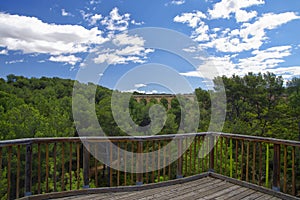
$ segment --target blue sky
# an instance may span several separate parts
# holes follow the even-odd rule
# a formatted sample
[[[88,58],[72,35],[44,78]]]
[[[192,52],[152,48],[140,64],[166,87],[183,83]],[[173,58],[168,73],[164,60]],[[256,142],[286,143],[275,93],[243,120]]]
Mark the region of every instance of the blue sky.
[[[208,77],[203,77],[200,72],[204,69],[210,69],[212,65],[217,69],[217,75],[231,76],[232,74],[243,75],[249,72],[265,72],[269,71],[282,76],[286,81],[300,74],[300,1],[296,0],[172,0],[132,0],[128,1],[104,0],[85,0],[80,1],[54,0],[50,1],[30,0],[24,1],[12,0],[0,2],[0,77],[6,77],[9,73],[29,77],[39,77],[43,76],[75,79],[79,70],[85,67],[85,57],[95,51],[95,46],[100,52],[97,62],[110,64],[104,73],[97,74],[101,77],[99,84],[114,89],[119,79],[129,71],[142,64],[157,63],[171,67],[188,80],[192,88],[205,87],[205,82]],[[169,52],[145,47],[145,43],[142,38],[128,34],[132,29],[145,27],[158,27],[165,28],[180,32],[195,42],[197,45],[185,50],[187,52],[201,51],[207,53],[198,66],[192,66],[185,60]],[[139,76],[136,83],[132,82],[124,90],[131,91],[135,90],[147,92],[171,92],[165,88],[144,82]],[[106,44],[115,42],[122,43],[122,48],[112,49]],[[166,74],[156,74],[162,77]]]

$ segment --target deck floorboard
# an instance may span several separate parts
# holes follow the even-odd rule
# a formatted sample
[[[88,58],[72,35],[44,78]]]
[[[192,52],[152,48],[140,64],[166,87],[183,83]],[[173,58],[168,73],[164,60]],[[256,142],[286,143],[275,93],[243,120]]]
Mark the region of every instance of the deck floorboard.
[[[125,200],[131,200],[135,199],[144,200],[151,200],[155,199],[166,200],[191,200],[195,199],[206,200],[213,199],[218,200],[233,199],[241,199],[245,200],[254,199],[281,199],[274,196],[252,189],[231,183],[225,180],[221,180],[216,178],[210,177],[205,177],[200,179],[177,184],[156,188],[141,190],[143,191],[119,192],[110,192],[94,194],[72,196],[68,197],[60,198],[55,199],[58,200],[82,200],[86,199],[101,200],[116,200],[120,199]]]

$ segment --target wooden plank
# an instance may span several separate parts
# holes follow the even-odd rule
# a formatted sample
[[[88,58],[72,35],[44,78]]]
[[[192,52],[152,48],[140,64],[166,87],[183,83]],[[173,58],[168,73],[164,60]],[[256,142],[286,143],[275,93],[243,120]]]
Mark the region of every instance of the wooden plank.
[[[253,143],[253,153],[252,168],[252,183],[255,183],[256,169],[256,143]]]
[[[49,146],[47,142],[46,147],[46,151],[45,149],[46,157],[45,155],[46,159],[46,164],[45,168],[46,166],[45,172],[46,170],[46,178],[45,176],[46,182],[45,180],[46,184],[46,193],[50,192],[49,191]]]
[[[126,141],[124,148],[124,184],[126,187],[127,183],[127,143]]]
[[[118,145],[117,143],[118,147],[117,154],[117,170],[118,168],[117,173],[117,186],[121,185],[120,184],[120,144],[118,141]]]
[[[38,164],[38,194],[42,193],[41,192],[41,164]],[[40,142],[38,145],[38,163],[41,163],[41,151]]]
[[[283,180],[284,178],[283,183],[283,192],[286,193],[287,189],[287,147],[285,144],[284,149],[284,159],[283,157],[284,161],[284,176]]]
[[[0,146],[0,178],[2,181],[2,149]]]
[[[77,157],[76,155],[77,159],[76,157],[77,161],[77,191],[79,189],[80,185],[80,143],[77,143]]]
[[[32,178],[32,144],[27,144],[26,146],[26,150],[25,167],[25,196],[27,196],[31,195],[32,190],[31,192]]]
[[[57,179],[56,177],[57,165],[56,167],[57,162],[56,155],[57,157],[56,153],[57,149],[57,145],[58,144],[54,143],[53,152],[53,160],[54,164],[53,175],[53,183],[54,189],[53,189],[55,193],[57,191],[57,187],[56,183]]]
[[[148,175],[149,172],[148,171],[149,167],[148,169],[149,165],[148,167],[149,161],[149,143],[147,140],[146,145],[146,151],[145,149],[146,155],[146,164],[145,162],[146,168],[146,184],[150,183],[149,182],[149,173]]]
[[[148,137],[150,136],[128,136],[96,137],[72,137],[50,138],[32,138],[20,139],[12,140],[0,141],[0,147],[11,146],[21,144],[25,145],[29,143],[35,144],[36,143],[44,143],[65,142],[81,142],[79,141],[96,143],[101,142],[106,142],[113,141],[111,142],[126,141],[131,141],[150,140],[148,139],[155,140],[159,140],[166,139],[171,140],[178,137],[190,137],[210,135],[212,133],[206,132],[200,133],[178,134],[159,135]],[[278,139],[261,137],[248,135],[244,135],[224,133],[214,133],[214,135],[222,136],[223,137],[241,140],[246,140],[256,142],[273,143],[271,144],[287,145],[291,146],[300,147],[300,141],[295,141]]]
[[[249,200],[256,199],[261,196],[263,195],[263,193],[257,192],[253,193],[252,194],[247,196],[247,197],[242,198],[242,200]]]
[[[236,157],[235,161],[236,163],[234,164],[236,164],[235,168],[236,174],[235,173],[235,178],[238,179],[238,140],[236,140],[236,145],[235,143],[236,148],[235,151],[236,149],[235,154],[235,159]]]
[[[241,145],[241,175],[240,180],[243,180],[244,168],[244,140],[242,140]]]
[[[20,145],[18,145],[17,148],[17,170],[16,185],[16,198],[19,198],[19,193],[20,193],[19,189],[20,181]]]
[[[183,142],[181,138],[177,140],[177,148],[178,154],[177,152],[178,157],[177,162],[177,175],[176,173],[177,178],[181,178],[182,176],[183,161],[182,148],[182,144]]]
[[[235,190],[228,193],[224,194],[221,196],[216,198],[216,200],[220,200],[229,199],[232,197],[245,191],[249,189],[248,188],[240,187]]]
[[[262,184],[262,143],[259,143],[259,176],[258,185],[261,186]]]
[[[65,174],[64,169],[64,145],[65,147],[64,142],[61,143],[61,149],[62,147],[61,152],[61,171],[62,169],[61,176],[61,190],[64,191],[65,187],[64,174],[65,176],[64,172]]]
[[[11,163],[12,151],[12,147],[10,146],[9,145],[8,150],[7,166],[7,199],[10,199],[10,195],[11,183]]]
[[[255,193],[255,191],[251,189],[247,189],[241,193],[237,194],[234,196],[230,197],[231,200],[239,200],[252,194],[253,193]]]
[[[220,172],[219,170],[220,174],[223,174],[223,151],[222,153],[223,149],[223,137],[221,137],[220,140]]]
[[[69,143],[69,178],[70,188],[68,189],[72,190],[72,158],[73,160],[72,156],[74,154],[72,154],[73,152],[72,143],[73,142]]]
[[[224,194],[232,193],[234,191],[242,187],[239,186],[237,185],[233,185],[227,188],[214,193],[205,197],[205,199],[215,199],[219,197],[223,197]]]
[[[296,178],[295,163],[295,147],[293,147],[292,150],[292,195],[294,195],[295,197],[296,193]]]

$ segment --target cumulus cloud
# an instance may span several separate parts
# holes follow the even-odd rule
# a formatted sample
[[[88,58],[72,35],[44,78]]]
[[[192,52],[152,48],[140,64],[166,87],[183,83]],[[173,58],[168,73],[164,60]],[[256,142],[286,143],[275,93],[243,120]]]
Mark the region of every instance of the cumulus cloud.
[[[131,24],[139,26],[144,24],[144,22],[143,21],[139,22],[134,21],[136,20],[131,20]]]
[[[253,18],[257,16],[257,12],[256,11],[252,11],[248,12],[244,10],[238,10],[236,13],[236,21],[239,22],[246,22]]]
[[[64,16],[73,16],[69,11],[68,13],[65,9],[61,9],[61,15]]]
[[[0,55],[8,55],[8,51],[5,49],[4,49],[0,51]]]
[[[0,13],[0,47],[5,47],[9,50],[20,50],[25,53],[44,53],[54,55],[83,52],[87,52],[91,44],[101,44],[107,40],[101,36],[102,32],[97,28],[87,29],[78,25],[63,25],[49,24],[42,21],[35,17],[30,17],[17,15],[13,15],[5,13]]]
[[[115,65],[116,64],[126,64],[130,62],[137,63],[144,63],[147,58],[147,54],[148,54],[154,51],[153,49],[148,49],[144,47],[144,42],[143,38],[136,36],[132,36],[125,33],[120,34],[116,35],[112,39],[112,44],[110,45],[114,45],[114,47],[102,48],[102,50],[99,50],[97,56],[94,60],[94,62],[98,64],[106,62],[106,63]]]
[[[281,63],[286,62],[283,58],[288,56],[291,55],[291,49],[292,47],[288,45],[289,46],[277,46],[265,49],[266,50],[256,50],[251,53],[255,56],[246,58],[240,59],[238,65],[241,72],[242,73],[248,72],[250,67],[252,71],[260,71],[265,72],[277,66]]]
[[[243,75],[249,72],[265,72],[269,71],[278,74],[283,74],[282,68],[279,68],[279,65],[285,62],[286,57],[292,55],[292,46],[288,45],[276,46],[267,48],[263,47],[266,42],[270,42],[268,35],[269,31],[274,30],[287,23],[293,20],[300,19],[297,13],[293,12],[273,13],[260,13],[250,9],[254,6],[258,6],[264,4],[264,0],[221,0],[215,3],[211,9],[208,9],[206,13],[199,11],[195,11],[187,13],[183,13],[173,18],[174,22],[184,23],[192,29],[191,38],[198,42],[199,46],[196,48],[185,48],[184,51],[192,53],[203,49],[216,50],[216,55],[208,58],[199,58],[203,63],[197,70],[185,72],[181,75],[193,77],[209,77],[213,78],[214,76],[221,75],[231,76],[232,74]],[[208,21],[214,21],[217,19],[228,19],[234,18],[236,22],[235,26],[226,27],[226,22],[224,26],[210,27],[207,25]],[[289,77],[293,74],[299,74],[299,68],[295,67],[290,67],[286,73],[284,73],[284,77]],[[219,72],[214,74],[209,73],[214,67]]]
[[[146,87],[148,85],[141,83],[136,84],[134,86],[135,88]]]
[[[89,22],[90,25],[96,25],[98,21],[102,19],[103,18],[101,14],[94,14],[94,15],[90,17]]]
[[[24,59],[20,59],[18,60],[6,61],[5,64],[11,64],[20,63],[24,62]]]
[[[234,74],[241,76],[245,75],[249,72],[260,72],[265,73],[269,71],[274,73],[284,75],[284,78],[289,78],[300,73],[300,68],[294,67],[288,67],[286,72],[284,67],[278,67],[281,63],[285,62],[284,58],[291,55],[292,47],[288,45],[286,46],[276,46],[268,48],[264,50],[255,50],[250,53],[253,55],[246,58],[237,58],[237,54],[232,55],[218,56],[211,56],[207,58],[198,58],[204,61],[200,66],[196,69],[198,70],[181,73],[181,75],[192,77],[199,77],[203,78],[212,79],[217,76],[230,76]]]
[[[251,6],[264,4],[265,3],[264,0],[222,0],[214,5],[213,7],[214,8],[207,11],[212,19],[223,18],[229,19],[230,18],[230,14],[234,13],[238,13],[243,8],[251,7]],[[243,14],[241,13],[237,14],[239,15]],[[244,15],[245,13],[247,11],[244,11]],[[250,14],[253,15],[254,13]],[[248,17],[250,20],[249,16]]]
[[[102,25],[106,26],[106,30],[107,29],[111,31],[124,31],[128,29],[128,27],[130,19],[130,14],[128,13],[123,14],[125,15],[120,15],[117,7],[113,8],[108,17],[107,15],[101,22]]]
[[[188,13],[184,13],[180,15],[178,15],[174,18],[174,22],[178,22],[187,24],[189,27],[194,28],[194,31],[192,33],[192,38],[196,40],[197,41],[208,41],[209,39],[208,30],[209,32],[209,26],[202,21],[202,19],[206,19],[207,18],[205,14],[200,11],[194,11],[196,12]]]
[[[212,79],[217,76],[226,75],[231,75],[236,65],[231,61],[232,56],[228,55],[226,55],[222,57],[215,56],[211,56],[206,58],[201,57],[200,59],[204,62],[199,66],[198,66],[197,70],[193,71],[186,72],[180,73],[181,75],[191,77],[199,77],[208,79]]]
[[[275,74],[279,74],[286,80],[290,80],[294,77],[296,76],[300,76],[300,66],[292,66],[288,67],[280,67],[268,70],[271,72]]]
[[[185,0],[172,0],[170,3],[174,5],[181,5],[185,3]]]
[[[51,61],[55,62],[59,62],[66,63],[71,65],[75,65],[76,63],[81,61],[81,58],[77,57],[73,55],[67,55],[69,56],[62,55],[58,55],[60,56],[52,56],[48,59]]]
[[[99,0],[100,1],[95,0],[91,0],[89,3],[92,5],[101,3],[101,1]]]
[[[288,12],[284,13],[278,13],[280,14],[269,13],[265,14],[258,18],[255,22],[251,23],[243,23],[240,28],[241,29],[236,29],[232,30],[228,29],[224,31],[217,37],[210,41],[200,45],[206,49],[207,47],[211,48],[215,48],[219,51],[224,52],[241,52],[243,51],[259,49],[262,45],[268,39],[266,31],[275,29],[284,24],[296,19],[300,19],[294,12]]]
[[[203,12],[199,11],[194,11],[196,12],[186,13],[182,13],[181,15],[177,15],[174,19],[175,22],[186,23],[189,27],[196,28],[202,20],[200,19],[205,19],[206,17],[206,16]]]

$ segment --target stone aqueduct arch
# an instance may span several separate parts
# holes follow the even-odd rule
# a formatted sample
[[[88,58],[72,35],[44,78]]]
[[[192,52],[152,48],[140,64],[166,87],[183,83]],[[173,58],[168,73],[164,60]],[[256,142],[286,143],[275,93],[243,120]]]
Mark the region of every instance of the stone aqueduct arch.
[[[149,103],[151,99],[156,99],[159,103],[161,99],[166,99],[168,102],[168,109],[172,108],[171,107],[171,103],[172,99],[176,98],[176,95],[168,94],[149,94],[147,95],[132,95],[133,98],[139,102],[143,99],[145,99],[147,103]],[[192,95],[187,94],[183,95],[183,96],[192,100],[194,100],[195,95]]]

